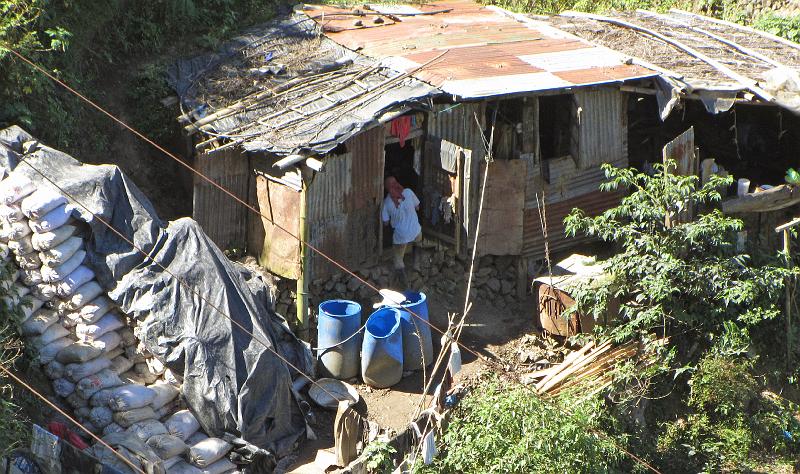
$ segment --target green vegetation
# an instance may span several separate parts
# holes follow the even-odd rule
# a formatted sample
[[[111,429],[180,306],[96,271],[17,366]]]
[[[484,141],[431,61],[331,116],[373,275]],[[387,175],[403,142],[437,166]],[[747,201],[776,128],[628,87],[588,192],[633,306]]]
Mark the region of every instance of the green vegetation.
[[[551,403],[545,402],[527,389],[504,383],[493,377],[484,381],[464,400],[455,412],[444,436],[445,453],[422,472],[459,473],[607,472],[619,468],[625,458],[610,439],[596,435],[593,431],[608,428],[605,424],[612,418],[607,416],[599,397],[583,398],[564,396]]]
[[[255,0],[178,0],[123,2],[116,0],[80,0],[68,2],[52,2],[44,0],[0,0],[0,98],[0,128],[16,123],[52,146],[85,157],[92,154],[102,156],[108,145],[107,138],[115,127],[109,121],[12,55],[4,46],[12,48],[29,58],[92,99],[111,107],[112,112],[126,116],[128,111],[133,125],[160,140],[166,139],[178,113],[177,105],[168,110],[159,101],[173,93],[165,86],[165,67],[171,60],[199,49],[212,49],[238,30],[272,17],[277,4]]]
[[[8,264],[0,262],[0,365],[3,369],[12,370],[15,364],[22,358],[24,351],[18,335],[18,325],[22,316],[21,305],[10,303],[17,301],[15,288],[11,281],[11,270]],[[27,444],[30,428],[24,415],[20,409],[17,391],[2,371],[0,375],[0,456],[6,454],[19,446]],[[28,304],[23,298],[21,304]]]

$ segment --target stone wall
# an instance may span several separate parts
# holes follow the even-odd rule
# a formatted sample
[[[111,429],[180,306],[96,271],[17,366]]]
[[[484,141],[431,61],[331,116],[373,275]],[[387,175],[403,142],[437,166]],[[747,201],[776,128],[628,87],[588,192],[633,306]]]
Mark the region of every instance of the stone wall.
[[[469,269],[469,258],[458,256],[451,250],[431,244],[424,248],[417,249],[418,256],[407,256],[407,276],[410,288],[416,289],[437,298],[437,303],[452,307],[452,311],[459,311],[463,302]],[[483,256],[476,264],[472,296],[488,302],[497,307],[505,308],[518,299],[517,294],[518,257],[501,257]],[[310,306],[313,314],[311,325],[313,338],[318,304],[329,299],[346,299],[358,302],[362,305],[364,317],[371,312],[372,304],[380,300],[379,295],[356,278],[340,272],[329,278],[313,280],[310,286]],[[277,279],[276,311],[291,321],[295,320],[296,281]],[[355,273],[379,288],[398,288],[391,283],[393,271],[389,260],[384,258],[384,263],[359,269]]]

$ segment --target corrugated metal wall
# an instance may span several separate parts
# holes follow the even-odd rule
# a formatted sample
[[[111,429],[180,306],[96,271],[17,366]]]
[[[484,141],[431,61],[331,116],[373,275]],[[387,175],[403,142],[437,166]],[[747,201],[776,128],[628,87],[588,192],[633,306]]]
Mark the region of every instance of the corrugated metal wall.
[[[580,244],[588,242],[590,238],[583,236],[577,236],[573,238],[567,238],[564,233],[564,218],[570,213],[573,208],[580,208],[590,216],[595,216],[619,204],[622,194],[596,191],[575,198],[554,203],[546,203],[544,207],[546,211],[546,221],[549,246],[549,250],[552,256],[557,252],[563,251]],[[525,210],[523,218],[524,222],[523,236],[524,242],[522,252],[523,256],[537,259],[545,257],[545,240],[538,208]]]
[[[532,258],[544,258],[544,242],[536,197],[541,201],[543,192],[547,213],[548,239],[551,252],[559,251],[587,241],[586,237],[567,239],[564,234],[563,218],[575,207],[583,209],[590,215],[596,215],[619,203],[620,194],[599,192],[599,186],[606,178],[600,167],[601,163],[610,163],[618,167],[627,166],[627,116],[626,95],[611,86],[589,89],[579,89],[575,91],[575,108],[573,115],[572,152],[575,156],[545,161],[540,165],[548,167],[549,183],[544,180],[539,166],[533,166],[529,177],[534,193],[526,192],[523,255]]]
[[[206,181],[195,175],[193,189],[193,217],[220,249],[238,248],[243,249],[247,246],[248,215],[251,211]],[[195,156],[195,169],[246,202],[249,202],[250,194],[249,187],[251,176],[248,157],[239,150],[232,148],[211,154],[200,154]]]
[[[351,268],[356,268],[377,256],[380,225],[380,207],[383,195],[384,139],[384,127],[376,127],[345,142],[347,152],[340,155],[332,155],[324,158],[325,166],[323,173],[317,173],[308,188],[308,223],[310,231],[310,243],[335,259]],[[340,270],[326,259],[312,252],[311,259],[312,279],[324,278]]]
[[[470,163],[462,168],[462,213],[464,225],[464,235],[468,239],[462,239],[462,242],[472,241],[477,213],[477,205],[479,185],[479,165],[484,162],[485,151],[482,139],[482,129],[485,122],[485,102],[478,103],[440,104],[434,105],[434,111],[429,116],[427,134],[430,140],[447,140],[466,149],[472,150]],[[476,117],[481,125],[476,124]]]

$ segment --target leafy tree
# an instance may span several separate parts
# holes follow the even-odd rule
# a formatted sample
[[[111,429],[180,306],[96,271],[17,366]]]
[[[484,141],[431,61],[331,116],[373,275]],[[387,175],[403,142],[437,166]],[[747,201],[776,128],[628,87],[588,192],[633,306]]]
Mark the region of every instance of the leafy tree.
[[[683,176],[673,173],[676,163],[656,164],[653,176],[633,169],[619,169],[604,164],[607,181],[600,188],[605,191],[631,190],[618,206],[596,217],[589,217],[576,208],[565,219],[566,232],[570,235],[584,233],[618,245],[620,251],[607,261],[610,278],[597,287],[582,289],[576,296],[578,309],[597,315],[604,311],[610,297],[619,298],[621,322],[614,327],[613,334],[618,340],[656,331],[668,336],[673,329],[717,330],[727,320],[747,326],[778,316],[785,279],[794,273],[783,267],[778,259],[761,261],[736,248],[737,233],[743,229],[741,220],[724,215],[710,205],[722,199],[719,189],[730,185],[732,178],[713,177],[701,186],[698,176]],[[699,213],[693,220],[685,218],[691,210]]]

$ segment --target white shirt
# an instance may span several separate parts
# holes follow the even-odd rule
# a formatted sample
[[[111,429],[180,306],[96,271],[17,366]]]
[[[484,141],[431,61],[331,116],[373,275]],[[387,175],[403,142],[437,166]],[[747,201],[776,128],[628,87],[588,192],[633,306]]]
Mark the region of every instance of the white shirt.
[[[416,207],[421,203],[411,189],[405,188],[402,193],[404,198],[397,207],[388,193],[384,201],[381,214],[383,222],[389,222],[394,230],[393,235],[393,244],[405,244],[414,241],[421,231],[421,229],[416,212]]]

